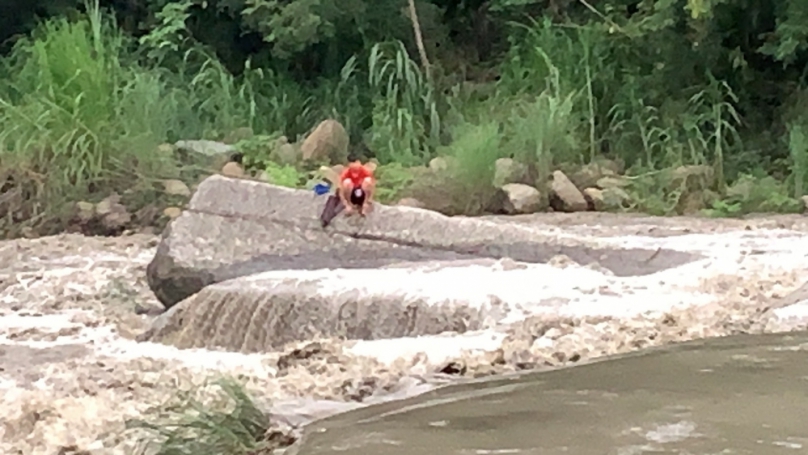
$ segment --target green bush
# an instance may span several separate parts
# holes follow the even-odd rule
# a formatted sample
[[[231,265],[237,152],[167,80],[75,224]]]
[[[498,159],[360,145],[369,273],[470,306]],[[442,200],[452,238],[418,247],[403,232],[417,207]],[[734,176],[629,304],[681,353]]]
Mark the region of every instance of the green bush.
[[[498,192],[494,185],[495,161],[501,157],[499,126],[494,122],[478,124],[465,124],[457,126],[454,130],[454,141],[447,147],[440,150],[446,155],[448,167],[444,171],[430,172],[414,180],[410,191],[414,197],[424,202],[430,207],[437,208],[450,215],[460,214],[479,215],[488,210]]]

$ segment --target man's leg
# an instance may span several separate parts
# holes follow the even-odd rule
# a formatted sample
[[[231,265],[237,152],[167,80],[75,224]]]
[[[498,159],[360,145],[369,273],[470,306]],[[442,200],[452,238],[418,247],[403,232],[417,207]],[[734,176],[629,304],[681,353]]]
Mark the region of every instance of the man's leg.
[[[375,180],[371,177],[366,177],[363,181],[361,186],[363,191],[365,194],[365,199],[363,203],[361,208],[361,212],[363,215],[367,213],[372,210],[373,197],[375,190]]]
[[[350,201],[350,195],[353,189],[351,179],[346,179],[342,181],[338,190],[338,194],[345,208],[345,214],[351,214],[354,208]]]

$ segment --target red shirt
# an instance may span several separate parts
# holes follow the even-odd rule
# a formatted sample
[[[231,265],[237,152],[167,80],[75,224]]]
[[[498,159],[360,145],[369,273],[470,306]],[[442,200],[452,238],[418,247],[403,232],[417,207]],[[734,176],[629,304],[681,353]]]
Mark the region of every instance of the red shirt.
[[[340,183],[346,180],[350,180],[353,187],[360,187],[365,179],[369,177],[373,179],[373,173],[363,165],[351,165],[344,169],[340,176]]]

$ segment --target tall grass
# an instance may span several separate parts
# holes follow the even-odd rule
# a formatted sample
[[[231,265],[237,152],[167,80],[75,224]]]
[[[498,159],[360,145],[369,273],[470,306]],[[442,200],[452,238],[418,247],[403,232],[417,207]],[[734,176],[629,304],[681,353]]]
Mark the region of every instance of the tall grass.
[[[12,176],[15,184],[24,190],[30,212],[24,218],[41,218],[50,215],[47,211],[65,205],[59,203],[64,198],[82,198],[101,187],[115,187],[115,182],[146,170],[170,168],[172,164],[151,151],[148,144],[157,144],[169,124],[164,106],[149,106],[149,102],[162,99],[160,76],[135,69],[123,58],[127,42],[109,18],[102,15],[97,2],[88,6],[88,15],[76,23],[63,18],[49,20],[37,29],[32,37],[18,42],[6,62],[11,76],[0,85],[0,146],[3,169]]]
[[[376,44],[371,49],[368,64],[369,85],[373,95],[373,128],[368,139],[381,163],[395,162],[408,165],[415,165],[428,161],[432,149],[438,145],[441,125],[437,105],[435,89],[425,77],[415,61],[410,58],[402,42]]]
[[[456,138],[449,147],[448,155],[454,158],[449,174],[453,180],[455,205],[463,213],[475,214],[483,212],[488,206],[496,191],[494,184],[495,162],[503,153],[500,147],[501,137],[499,133],[499,127],[497,123],[489,121],[478,125],[468,124],[460,126],[455,130]]]
[[[179,73],[142,65],[131,52],[135,44],[119,31],[112,17],[101,10],[96,0],[87,4],[87,13],[75,21],[62,17],[50,19],[39,26],[30,37],[20,40],[3,63],[7,77],[0,81],[0,193],[6,194],[0,232],[27,226],[38,226],[45,231],[58,230],[71,215],[70,201],[102,199],[112,192],[123,192],[140,189],[152,195],[155,180],[178,175],[175,157],[155,152],[159,143],[185,138],[218,137],[238,127],[249,126],[261,129],[295,129],[306,105],[293,98],[295,91],[281,86],[285,81],[276,75],[248,68],[244,77],[237,79],[226,71],[216,60],[201,52],[187,52]]]

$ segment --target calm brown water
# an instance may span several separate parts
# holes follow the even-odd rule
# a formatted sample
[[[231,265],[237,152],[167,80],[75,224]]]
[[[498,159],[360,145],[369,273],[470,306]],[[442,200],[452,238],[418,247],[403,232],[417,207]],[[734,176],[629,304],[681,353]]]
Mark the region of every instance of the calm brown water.
[[[762,335],[733,337],[696,342],[555,371],[447,387],[413,399],[366,408],[313,424],[295,453],[299,455],[341,454],[364,455],[467,455],[542,454],[601,455],[676,454],[691,455],[736,454],[808,454],[808,333],[784,335]]]

